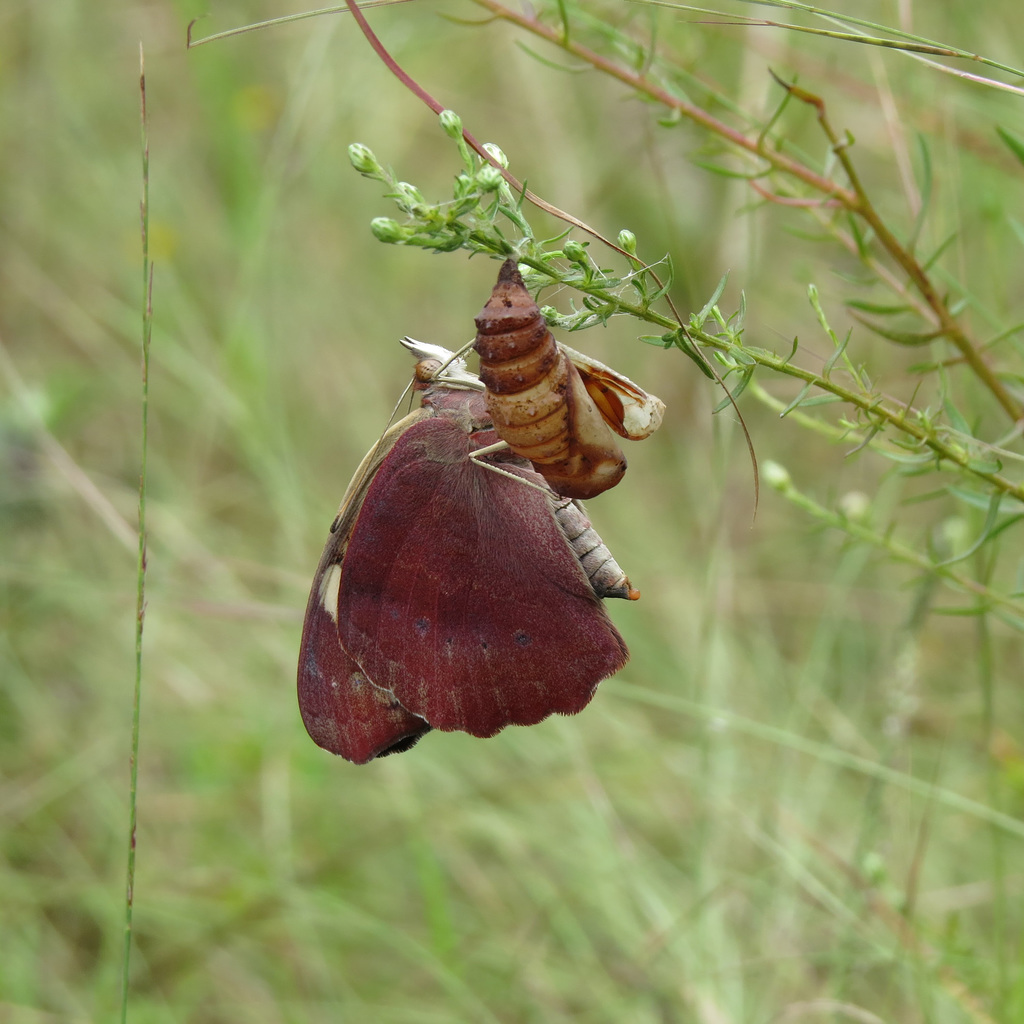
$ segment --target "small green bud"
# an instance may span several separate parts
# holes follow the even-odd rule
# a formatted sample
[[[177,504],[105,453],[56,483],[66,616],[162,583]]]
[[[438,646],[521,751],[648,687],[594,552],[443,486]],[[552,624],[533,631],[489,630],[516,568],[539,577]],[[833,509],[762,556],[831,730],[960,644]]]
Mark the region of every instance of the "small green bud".
[[[424,198],[422,194],[415,186],[405,182],[398,182],[395,188],[395,194],[394,196],[400,207],[410,211],[415,207],[424,205]]]
[[[473,195],[477,190],[477,182],[475,177],[471,177],[466,174],[460,174],[454,179],[453,194],[453,198],[458,199]]]
[[[360,143],[351,143],[348,148],[348,156],[353,167],[360,173],[367,176],[374,177],[383,174],[383,169],[370,148]]]
[[[483,148],[501,167],[507,169],[509,165],[508,159],[505,153],[496,145],[492,143],[484,143]]]
[[[407,236],[407,231],[397,222],[391,218],[377,217],[372,220],[370,226],[372,234],[380,241],[394,244],[404,242]]]
[[[791,477],[787,470],[781,465],[774,461],[768,460],[763,464],[761,474],[762,478],[767,484],[775,489],[780,491],[788,489],[791,485]]]
[[[861,864],[861,871],[871,885],[877,887],[887,883],[889,874],[884,858],[877,851],[868,851],[863,856]]]
[[[942,547],[952,555],[958,555],[963,553],[969,548],[971,541],[970,527],[966,519],[960,516],[950,516],[943,520],[939,527],[938,538]]]
[[[585,244],[569,238],[563,245],[563,251],[566,258],[571,262],[584,265],[588,262]]]
[[[871,506],[871,500],[868,495],[861,491],[854,490],[848,492],[841,496],[837,504],[839,512],[848,519],[854,522],[865,522],[870,518]]]
[[[460,117],[454,111],[446,109],[439,116],[439,122],[442,128],[449,137],[456,139],[462,138],[462,122]]]
[[[500,185],[503,180],[501,173],[496,167],[488,164],[482,167],[477,173],[476,178],[479,189],[483,192],[490,192],[496,190]]]
[[[618,235],[618,245],[629,254],[635,255],[636,251],[636,237],[634,233],[627,229],[622,229]]]

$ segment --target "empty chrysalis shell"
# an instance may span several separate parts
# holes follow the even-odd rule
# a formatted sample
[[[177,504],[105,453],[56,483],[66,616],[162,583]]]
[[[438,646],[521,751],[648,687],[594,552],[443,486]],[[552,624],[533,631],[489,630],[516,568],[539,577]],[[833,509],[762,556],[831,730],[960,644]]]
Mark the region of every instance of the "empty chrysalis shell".
[[[487,389],[487,405],[497,434],[516,454],[529,460],[556,493],[573,498],[590,498],[616,485],[626,470],[626,460],[602,413],[597,408],[572,360],[555,342],[535,301],[526,289],[514,259],[504,262],[492,295],[475,321],[478,331],[474,347],[481,360],[480,376]]]

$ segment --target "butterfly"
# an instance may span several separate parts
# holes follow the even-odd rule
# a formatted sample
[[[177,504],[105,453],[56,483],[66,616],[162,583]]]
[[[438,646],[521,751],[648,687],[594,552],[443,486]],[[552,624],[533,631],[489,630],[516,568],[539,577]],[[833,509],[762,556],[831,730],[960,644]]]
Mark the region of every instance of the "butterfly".
[[[318,745],[357,764],[407,749],[431,729],[491,737],[507,725],[534,725],[553,713],[576,714],[590,701],[599,682],[620,669],[628,659],[627,647],[602,606],[603,597],[639,598],[576,501],[557,494],[527,460],[499,444],[483,383],[446,349],[407,339],[402,342],[418,357],[414,388],[421,406],[390,428],[364,459],[345,493],[314,578],[306,610],[298,667],[299,706],[306,729]]]

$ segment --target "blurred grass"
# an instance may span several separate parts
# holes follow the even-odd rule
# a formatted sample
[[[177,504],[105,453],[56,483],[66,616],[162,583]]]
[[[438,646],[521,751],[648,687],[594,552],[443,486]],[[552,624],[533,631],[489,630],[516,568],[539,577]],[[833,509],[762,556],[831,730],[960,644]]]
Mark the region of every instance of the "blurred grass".
[[[709,418],[720,397],[685,360],[638,345],[625,323],[574,340],[659,393],[670,405],[665,428],[631,450],[628,482],[590,506],[596,524],[645,596],[639,605],[613,609],[633,659],[582,715],[481,740],[435,734],[410,753],[359,770],[327,756],[307,739],[294,706],[294,664],[308,581],[347,477],[385,422],[410,370],[398,336],[461,344],[491,287],[495,265],[380,246],[366,225],[389,205],[349,168],[344,148],[355,139],[442,194],[455,167],[450,147],[428,114],[378,65],[348,19],[324,19],[184,52],[191,3],[13,2],[0,11],[0,616],[0,1022],[109,1020],[116,1008],[123,903],[139,415],[138,38],[145,42],[151,133],[151,254],[156,265],[150,408],[150,540],[131,1020],[142,1021],[623,1022],[1024,1020],[1021,832],[949,801],[963,796],[1020,822],[1024,800],[1020,638],[977,619],[927,615],[928,584],[808,522],[768,493],[753,525],[750,469],[730,414]],[[370,18],[396,57],[483,138],[499,143],[535,191],[609,232],[633,228],[645,254],[673,253],[679,306],[700,307],[725,269],[747,296],[750,336],[821,338],[803,294],[813,279],[841,331],[848,281],[776,208],[737,216],[751,195],[692,166],[705,143],[692,129],[662,130],[653,112],[592,75],[565,75],[528,57],[508,27],[457,24],[478,10],[451,0],[376,11]],[[1019,320],[1021,169],[994,136],[995,123],[1022,133],[1019,100],[952,81],[899,56],[768,32],[690,24],[662,15],[659,29],[699,75],[758,110],[778,102],[767,65],[826,95],[834,121],[855,131],[858,164],[882,206],[909,222],[897,155],[921,131],[936,153],[935,235],[956,230],[955,262],[992,323]],[[880,508],[904,501],[906,484],[745,403],[760,457],[779,460],[822,497],[864,490]],[[917,30],[1006,60],[1017,4],[995,0],[984,8],[938,3],[914,8]],[[856,352],[902,398],[914,391],[913,359],[858,330]],[[283,13],[270,3],[217,4],[209,31]],[[809,119],[791,130],[810,151],[822,145]],[[922,511],[921,536],[945,525]],[[886,4],[856,12],[891,19]]]

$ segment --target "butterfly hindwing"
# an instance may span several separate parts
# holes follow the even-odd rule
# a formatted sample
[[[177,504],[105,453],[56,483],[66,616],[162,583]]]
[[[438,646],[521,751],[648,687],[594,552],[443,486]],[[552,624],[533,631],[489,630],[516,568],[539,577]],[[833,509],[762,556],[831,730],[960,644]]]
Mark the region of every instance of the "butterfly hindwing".
[[[363,763],[383,754],[405,750],[430,728],[424,720],[406,711],[390,692],[373,684],[341,645],[338,633],[338,596],[342,567],[351,532],[368,487],[400,435],[425,414],[419,409],[388,431],[367,455],[353,477],[334,522],[314,578],[305,614],[298,669],[298,695],[300,712],[309,735],[320,746],[355,763]]]
[[[339,643],[336,620],[324,602],[337,601],[334,576],[341,570],[334,564],[318,579],[328,584],[324,594],[315,586],[307,610],[300,653],[298,690],[300,711],[308,733],[318,745],[357,764],[364,763],[382,754],[406,750],[431,727],[423,720],[407,711],[391,693],[373,684]]]

